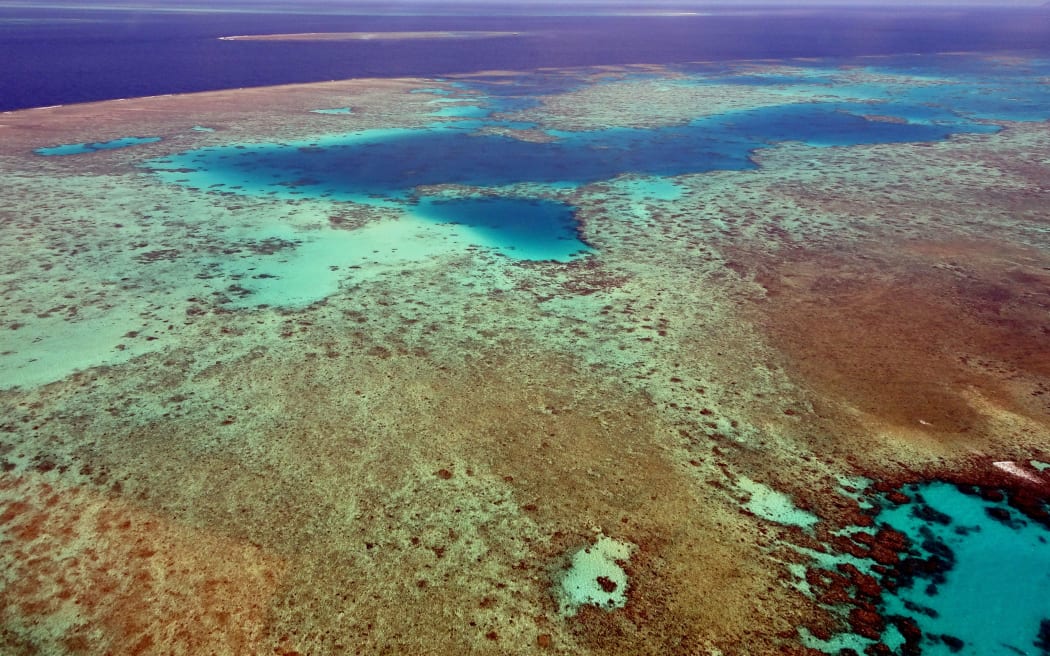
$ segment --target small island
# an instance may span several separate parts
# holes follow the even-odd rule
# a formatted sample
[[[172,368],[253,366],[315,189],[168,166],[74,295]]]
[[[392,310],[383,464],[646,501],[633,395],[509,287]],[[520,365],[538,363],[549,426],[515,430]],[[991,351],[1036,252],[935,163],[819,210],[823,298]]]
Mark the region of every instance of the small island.
[[[224,36],[218,39],[228,41],[349,41],[372,40],[423,40],[446,39],[476,39],[510,37],[517,37],[524,34],[517,32],[481,31],[420,31],[416,32],[323,32]]]

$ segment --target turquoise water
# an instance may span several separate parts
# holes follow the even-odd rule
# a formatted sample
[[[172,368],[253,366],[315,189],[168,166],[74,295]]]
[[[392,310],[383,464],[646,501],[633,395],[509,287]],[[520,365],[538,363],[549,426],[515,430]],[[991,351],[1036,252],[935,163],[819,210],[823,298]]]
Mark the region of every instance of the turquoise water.
[[[46,156],[59,156],[81,154],[105,150],[113,150],[142,144],[160,142],[162,137],[127,137],[105,142],[84,143],[66,144],[36,149],[35,153]]]
[[[340,108],[314,109],[310,111],[313,113],[325,115],[349,115],[353,113],[352,107],[342,107]]]
[[[951,484],[935,482],[910,489],[914,502],[885,509],[878,519],[907,535],[915,545],[911,563],[920,569],[912,584],[885,598],[885,616],[901,615],[913,618],[925,634],[921,652],[927,656],[1015,654],[1047,654],[1047,646],[1037,647],[1042,621],[1050,622],[1050,531],[1002,502],[991,502],[974,495],[964,494]],[[945,570],[924,575],[921,569]]]
[[[432,115],[436,117],[467,118],[483,118],[489,115],[492,110],[477,105],[469,104],[459,105],[447,106],[433,112]]]

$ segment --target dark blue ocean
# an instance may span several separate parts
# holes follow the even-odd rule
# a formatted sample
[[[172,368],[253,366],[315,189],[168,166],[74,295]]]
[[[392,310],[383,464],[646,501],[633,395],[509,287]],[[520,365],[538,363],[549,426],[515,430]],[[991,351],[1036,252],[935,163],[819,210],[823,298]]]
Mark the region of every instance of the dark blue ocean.
[[[550,4],[542,7],[442,4],[439,13],[432,4],[389,4],[371,9],[351,2],[317,5],[311,10],[298,2],[296,14],[282,10],[196,13],[132,9],[90,9],[0,8],[0,110],[118,98],[356,77],[434,75],[482,70],[636,63],[673,63],[686,61],[976,51],[1050,52],[1050,9],[920,8],[715,9],[710,15],[679,15],[674,10],[701,12],[697,7],[592,5],[580,10]],[[435,30],[523,31],[525,37],[478,40],[310,43],[219,41],[225,35],[328,31],[430,31]]]

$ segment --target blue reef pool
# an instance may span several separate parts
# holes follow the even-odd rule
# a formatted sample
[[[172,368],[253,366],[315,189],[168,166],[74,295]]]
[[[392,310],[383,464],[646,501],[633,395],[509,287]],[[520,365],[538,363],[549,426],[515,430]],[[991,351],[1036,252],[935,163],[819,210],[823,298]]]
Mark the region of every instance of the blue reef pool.
[[[322,133],[308,140],[229,144],[188,151],[144,162],[142,166],[164,181],[205,192],[287,199],[319,199],[381,206],[438,225],[455,225],[468,231],[478,245],[511,258],[564,261],[592,251],[579,237],[573,207],[563,203],[567,190],[597,182],[645,180],[645,184],[623,187],[634,196],[648,189],[663,189],[634,200],[676,196],[675,176],[755,168],[754,151],[790,141],[823,147],[943,140],[959,134],[987,134],[1002,129],[987,118],[1038,120],[1050,118],[1049,85],[1031,85],[1033,70],[1050,72],[1050,62],[1034,61],[1022,72],[1001,74],[1002,66],[976,58],[944,57],[805,63],[770,69],[768,76],[753,66],[672,66],[665,75],[644,71],[589,75],[586,70],[479,76],[413,91],[435,95],[432,123],[424,127],[376,129]],[[679,124],[559,131],[513,116],[514,110],[540,105],[544,97],[624,80],[656,78],[670,86],[738,85],[746,88],[769,87],[785,102],[706,115]],[[545,133],[546,139],[514,139],[514,129]],[[118,143],[62,146],[64,154]],[[314,111],[351,115],[350,107]]]
[[[104,142],[82,143],[56,145],[58,146],[40,148],[35,150],[36,154],[47,156],[60,156],[81,154],[107,150],[114,150],[142,144],[161,142],[161,137],[126,137]]]
[[[498,120],[442,123],[419,129],[372,130],[299,142],[244,144],[201,149],[147,162],[145,166],[166,180],[193,187],[240,193],[345,199],[370,193],[391,199],[408,199],[419,185],[455,184],[491,187],[527,182],[586,184],[628,174],[663,176],[753,168],[750,152],[782,141],[799,141],[818,146],[831,146],[935,140],[960,132],[993,132],[994,126],[954,121],[950,124],[873,121],[853,113],[857,107],[844,104],[800,104],[733,112],[700,119],[681,126],[650,128],[614,128],[582,132],[548,132],[557,140],[541,143],[476,132],[478,127],[503,126]]]
[[[432,222],[466,226],[486,246],[502,254],[516,259],[565,261],[592,250],[578,236],[573,208],[567,204],[546,200],[505,198],[436,199],[424,198],[413,213]]]

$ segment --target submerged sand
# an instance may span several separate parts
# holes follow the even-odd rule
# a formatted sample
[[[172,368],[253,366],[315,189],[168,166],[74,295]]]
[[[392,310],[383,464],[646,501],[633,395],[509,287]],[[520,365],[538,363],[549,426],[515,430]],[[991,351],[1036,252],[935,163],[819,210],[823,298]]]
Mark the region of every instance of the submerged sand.
[[[1000,461],[1050,461],[1050,364],[1045,347],[1050,290],[1047,222],[1050,133],[1046,123],[1006,124],[1001,134],[964,136],[937,143],[821,148],[789,143],[757,154],[760,169],[679,176],[676,193],[644,195],[625,181],[594,183],[571,193],[594,255],[568,263],[515,261],[457,241],[414,258],[381,259],[341,273],[330,296],[304,307],[232,307],[212,258],[260,257],[259,231],[291,228],[296,236],[392,227],[399,219],[349,204],[200,192],[161,182],[135,166],[143,160],[208,145],[307,138],[331,127],[310,109],[353,104],[352,129],[425,126],[433,121],[429,80],[366,80],[154,98],[24,111],[0,115],[0,179],[8,201],[2,212],[3,389],[0,393],[0,646],[9,654],[197,653],[802,654],[798,626],[846,626],[795,586],[791,566],[805,560],[790,548],[857,519],[858,505],[840,484],[858,477],[893,480],[969,470],[980,476]],[[629,581],[625,608],[561,613],[560,583],[575,553],[605,537],[633,546],[623,569]],[[129,134],[162,136],[162,142],[68,158],[34,156],[35,147],[120,138]],[[634,85],[604,87],[628,124],[642,115]],[[552,128],[581,122],[571,94],[548,102]],[[676,121],[696,98],[687,93],[680,108],[666,101],[658,120]]]

